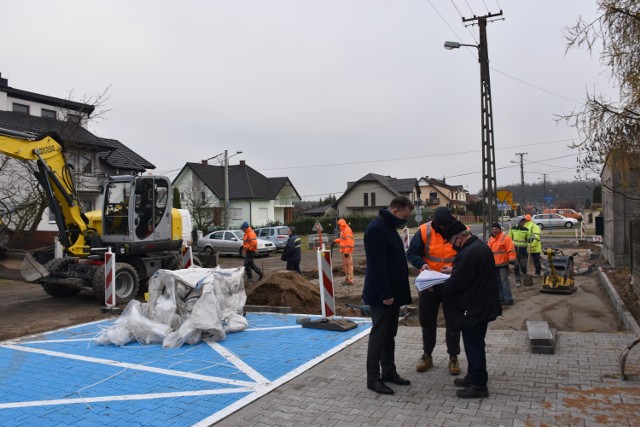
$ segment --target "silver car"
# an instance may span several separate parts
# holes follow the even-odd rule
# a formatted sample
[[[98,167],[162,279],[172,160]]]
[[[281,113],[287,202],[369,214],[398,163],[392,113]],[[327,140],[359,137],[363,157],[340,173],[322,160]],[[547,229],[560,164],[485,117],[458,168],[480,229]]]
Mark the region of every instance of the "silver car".
[[[542,229],[545,228],[571,228],[578,225],[577,219],[565,217],[561,215],[553,213],[549,213],[545,214],[537,214],[532,217],[532,221]]]
[[[272,226],[270,227],[261,227],[254,230],[257,236],[262,239],[269,240],[276,245],[277,250],[281,250],[285,247],[289,237],[289,226]]]
[[[219,230],[211,233],[199,239],[197,245],[198,250],[212,253],[216,251],[220,254],[238,255],[243,256],[243,252],[242,243],[243,245],[244,232],[240,230]],[[275,244],[267,240],[257,238],[258,247],[257,254],[267,256],[276,251]]]

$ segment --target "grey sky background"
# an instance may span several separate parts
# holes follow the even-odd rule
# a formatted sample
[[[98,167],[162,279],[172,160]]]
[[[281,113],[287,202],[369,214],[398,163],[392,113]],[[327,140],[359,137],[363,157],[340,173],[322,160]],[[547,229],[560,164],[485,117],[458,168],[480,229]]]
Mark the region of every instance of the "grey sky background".
[[[464,27],[461,18],[503,11],[505,19],[487,24],[491,77],[498,186],[520,183],[519,155],[524,151],[526,182],[574,180],[578,150],[567,148],[578,136],[575,129],[555,121],[555,116],[580,107],[588,89],[618,97],[598,57],[576,49],[567,52],[562,28],[573,25],[579,17],[596,18],[596,2],[587,0],[392,0],[350,0],[74,1],[70,0],[20,1],[0,0],[3,23],[0,29],[0,71],[11,87],[81,101],[108,89],[107,113],[89,129],[99,136],[118,139],[158,167],[154,172],[174,178],[186,162],[197,162],[228,150],[230,154],[243,150],[229,162],[236,165],[241,159],[268,177],[288,176],[304,200],[313,200],[332,194],[340,197],[348,181],[355,181],[370,172],[401,178],[432,176],[477,193],[481,189],[480,74],[476,48],[443,49],[446,39],[475,45],[479,39],[477,26]]]

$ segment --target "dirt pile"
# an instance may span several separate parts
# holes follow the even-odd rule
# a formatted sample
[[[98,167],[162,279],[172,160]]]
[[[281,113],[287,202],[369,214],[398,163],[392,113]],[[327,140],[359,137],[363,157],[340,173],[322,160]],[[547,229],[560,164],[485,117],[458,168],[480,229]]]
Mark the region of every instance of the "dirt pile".
[[[247,305],[258,305],[290,307],[293,313],[312,314],[320,314],[321,306],[318,286],[313,284],[304,277],[295,272],[287,271],[280,271],[269,275],[261,283],[245,285],[247,293]]]

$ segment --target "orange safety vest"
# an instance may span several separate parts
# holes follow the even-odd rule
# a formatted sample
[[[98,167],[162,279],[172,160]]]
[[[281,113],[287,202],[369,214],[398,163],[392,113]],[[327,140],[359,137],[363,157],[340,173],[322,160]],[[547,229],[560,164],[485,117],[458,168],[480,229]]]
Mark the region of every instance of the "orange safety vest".
[[[244,231],[243,246],[244,250],[253,252],[257,252],[258,246],[257,241],[257,237],[255,233],[250,226]]]
[[[494,255],[496,267],[501,267],[508,266],[509,260],[516,260],[516,253],[515,246],[512,239],[505,233],[501,231],[497,237],[491,236],[488,242],[488,245],[491,249]]]
[[[431,270],[440,272],[443,266],[451,266],[457,253],[449,242],[439,233],[432,231],[431,221],[420,226],[421,235],[424,246],[424,253],[422,258]]]
[[[345,223],[343,228],[339,220],[339,224],[341,227],[340,237],[334,241],[339,244],[340,248],[340,252],[344,254],[352,254],[354,247],[354,238],[353,233],[350,227]]]

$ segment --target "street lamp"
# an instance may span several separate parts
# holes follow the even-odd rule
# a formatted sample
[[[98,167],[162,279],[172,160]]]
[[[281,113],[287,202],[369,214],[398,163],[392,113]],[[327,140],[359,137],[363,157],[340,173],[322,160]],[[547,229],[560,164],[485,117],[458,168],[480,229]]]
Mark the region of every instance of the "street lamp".
[[[480,41],[478,45],[461,43],[450,41],[443,43],[446,50],[458,49],[462,46],[473,47],[478,48],[478,60],[480,64],[481,90],[481,123],[483,158],[483,239],[488,240],[490,230],[490,226],[496,219],[494,213],[494,204],[496,201],[496,178],[492,107],[489,72],[489,64],[487,43],[486,36],[486,25],[488,17],[499,16],[503,13],[498,14],[490,14],[485,16],[466,19],[463,18],[463,22],[477,20],[480,34]]]

